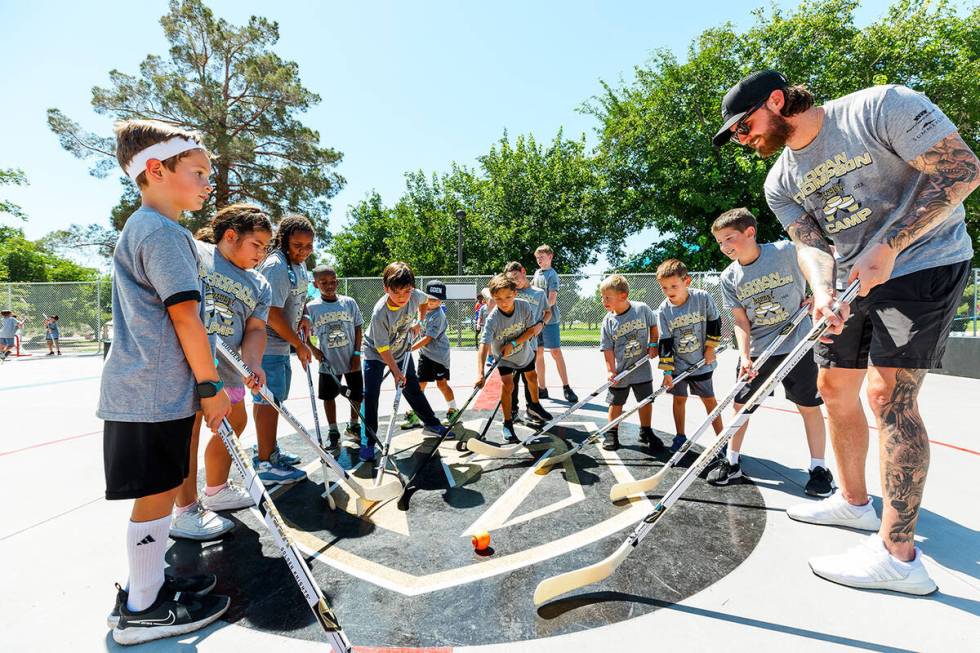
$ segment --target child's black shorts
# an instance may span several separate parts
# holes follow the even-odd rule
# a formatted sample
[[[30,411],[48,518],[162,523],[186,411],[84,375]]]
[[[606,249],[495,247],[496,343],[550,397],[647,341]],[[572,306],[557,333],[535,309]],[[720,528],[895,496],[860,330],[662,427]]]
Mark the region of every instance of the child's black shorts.
[[[349,389],[349,398],[352,402],[357,403],[361,402],[363,398],[363,372],[359,371],[349,372],[343,375],[346,385]],[[320,372],[319,379],[318,397],[322,400],[334,400],[340,393],[340,389],[334,381],[335,375]]]
[[[668,393],[675,396],[687,397],[689,393],[693,395],[705,398],[714,396],[712,377],[713,371],[707,373],[695,376],[690,376],[674,384]]]
[[[450,372],[449,368],[427,357],[423,354],[420,354],[418,370],[418,380],[421,382],[433,382],[441,380],[450,380]]]
[[[526,366],[519,368],[512,367],[502,364],[498,365],[497,370],[502,377],[516,373],[521,373],[526,374],[535,372],[535,361],[533,358]]]
[[[621,406],[625,405],[631,388],[637,402],[644,400],[653,393],[653,388],[652,381],[646,381],[619,387],[621,386],[611,386],[608,390],[606,400],[609,405]]]
[[[823,404],[817,388],[817,379],[818,369],[812,352],[802,358],[782,381],[787,399],[799,406],[808,407],[819,406]],[[758,370],[758,373],[745,388],[740,391],[735,399],[735,404],[745,404],[785,358],[785,354],[771,356]],[[739,374],[740,368],[736,366],[736,379]],[[755,408],[746,412],[754,412]]]
[[[193,415],[182,419],[153,423],[104,421],[103,451],[106,486],[105,498],[111,500],[140,498],[171,490],[179,486],[187,476],[189,467],[190,443],[195,419]]]

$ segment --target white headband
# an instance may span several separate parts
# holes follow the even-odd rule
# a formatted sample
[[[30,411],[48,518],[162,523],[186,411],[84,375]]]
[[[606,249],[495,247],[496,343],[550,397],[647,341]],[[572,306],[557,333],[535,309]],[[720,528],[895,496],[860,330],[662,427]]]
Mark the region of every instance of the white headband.
[[[137,153],[126,168],[127,175],[135,181],[138,175],[145,171],[147,162],[152,159],[163,161],[184,152],[195,149],[204,149],[203,145],[187,138],[178,137],[173,138],[157,143],[146,148]]]

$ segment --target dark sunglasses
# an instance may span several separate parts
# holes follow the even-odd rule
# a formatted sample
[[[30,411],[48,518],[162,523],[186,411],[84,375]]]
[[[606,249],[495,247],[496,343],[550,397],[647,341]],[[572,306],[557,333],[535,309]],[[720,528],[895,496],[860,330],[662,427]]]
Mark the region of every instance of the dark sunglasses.
[[[733,131],[738,136],[744,136],[749,134],[752,128],[744,123],[751,115],[765,104],[766,99],[764,99],[751,109],[744,114],[736,124]]]

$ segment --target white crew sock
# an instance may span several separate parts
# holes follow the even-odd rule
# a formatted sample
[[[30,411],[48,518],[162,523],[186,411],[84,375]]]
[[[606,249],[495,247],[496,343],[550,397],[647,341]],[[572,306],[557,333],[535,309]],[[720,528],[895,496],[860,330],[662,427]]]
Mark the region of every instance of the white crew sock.
[[[165,555],[172,516],[168,515],[159,519],[146,522],[129,522],[127,536],[127,548],[129,568],[128,596],[127,607],[130,611],[143,611],[153,604],[165,579]]]
[[[328,422],[328,430],[332,431],[336,431],[339,430],[336,422]]]
[[[457,406],[455,400],[453,399],[448,402],[448,408],[453,410],[457,410]]]
[[[739,458],[739,452],[729,448],[727,452],[727,460],[730,465],[734,465],[738,464]]]
[[[811,457],[810,461],[810,465],[809,469],[812,470],[819,466],[826,469],[825,459],[821,458],[813,458]]]

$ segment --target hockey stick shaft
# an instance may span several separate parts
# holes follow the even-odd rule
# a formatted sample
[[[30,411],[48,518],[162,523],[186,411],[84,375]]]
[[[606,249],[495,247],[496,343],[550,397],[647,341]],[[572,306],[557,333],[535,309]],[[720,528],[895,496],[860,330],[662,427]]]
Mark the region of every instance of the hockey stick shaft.
[[[385,472],[389,456],[390,446],[394,432],[394,426],[398,416],[398,411],[403,390],[403,384],[396,381],[392,412],[387,429],[386,437],[382,449],[382,454],[375,481],[376,486],[380,485]],[[409,344],[408,350],[403,358],[399,372],[404,378],[411,358],[411,344]]]
[[[351,653],[352,645],[343,630],[336,616],[316,582],[303,556],[293,541],[281,516],[262,482],[258,477],[249,459],[242,450],[239,442],[227,420],[223,420],[218,432],[247,489],[255,505],[259,510],[276,546],[286,563],[303,596],[323,630],[329,644],[336,653]]]

